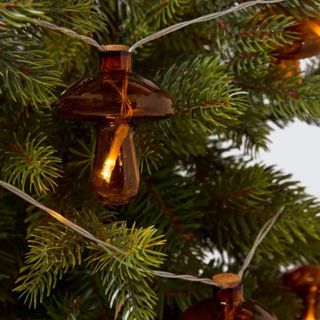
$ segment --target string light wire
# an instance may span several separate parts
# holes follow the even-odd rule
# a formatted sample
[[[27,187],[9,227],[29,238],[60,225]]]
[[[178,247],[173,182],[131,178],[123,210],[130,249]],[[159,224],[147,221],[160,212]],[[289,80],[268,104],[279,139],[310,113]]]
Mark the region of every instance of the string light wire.
[[[58,26],[50,22],[38,19],[34,19],[33,22],[38,25],[45,28],[53,30],[58,31],[72,38],[75,38],[80,40],[92,46],[94,46],[100,50],[100,51],[104,51],[104,48],[97,41],[90,37],[79,34],[76,32],[68,28]]]
[[[257,236],[255,240],[252,248],[249,252],[244,262],[242,267],[239,272],[240,277],[242,280],[244,273],[250,264],[253,258],[258,247],[264,239],[271,229],[276,222],[277,220],[284,210],[283,206],[271,219],[267,221],[261,229]]]
[[[282,2],[287,0],[254,0],[256,1],[251,1],[236,5],[228,9],[219,12],[213,13],[206,15],[190,20],[178,23],[163,29],[148,36],[138,41],[130,47],[129,51],[132,52],[137,48],[151,41],[159,38],[178,30],[193,24],[207,21],[216,19],[225,15],[236,12],[255,5],[260,4],[264,4],[277,3]]]
[[[116,252],[122,254],[126,254],[121,249],[113,245],[108,242],[103,241],[97,238],[91,233],[85,229],[69,220],[59,213],[45,206],[24,192],[10,184],[1,180],[0,181],[0,186],[1,186],[11,192],[33,205],[46,212],[54,218],[63,224],[70,229],[78,233],[84,237],[96,243],[103,249],[109,252]],[[242,280],[244,272],[250,263],[259,245],[265,237],[272,227],[280,215],[283,211],[282,207],[276,214],[273,218],[267,221],[261,229],[255,241],[253,246],[248,255],[239,273]],[[154,270],[153,272],[157,277],[176,279],[194,282],[198,282],[209,285],[217,285],[212,279],[206,278],[201,278],[191,275],[179,275],[172,273],[158,270]]]
[[[236,12],[255,5],[262,4],[270,4],[283,2],[288,0],[254,0],[235,5],[232,7],[218,12],[212,13],[190,20],[181,22],[170,26],[151,34],[144,38],[138,41],[131,46],[129,50],[131,52],[143,45],[149,42],[164,36],[168,34],[193,24],[207,21],[216,19],[225,15]],[[61,32],[69,37],[78,39],[84,42],[97,48],[101,51],[105,51],[102,45],[100,45],[97,41],[90,37],[82,35],[68,28],[58,26],[52,23],[38,19],[34,19],[32,22],[42,27]]]

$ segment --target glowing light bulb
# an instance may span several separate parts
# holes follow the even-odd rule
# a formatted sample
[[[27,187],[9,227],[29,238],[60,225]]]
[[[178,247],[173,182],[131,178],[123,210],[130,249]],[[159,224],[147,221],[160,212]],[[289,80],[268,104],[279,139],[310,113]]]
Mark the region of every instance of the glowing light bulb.
[[[320,35],[320,25],[313,21],[308,21],[307,23],[310,28],[311,28],[313,32],[317,34],[319,37]]]
[[[315,315],[315,311],[314,306],[310,306],[306,315],[305,320],[316,320],[315,316],[313,315]]]
[[[306,320],[316,320],[314,316],[311,314],[309,316],[308,314]]]
[[[123,143],[128,134],[129,130],[129,125],[127,124],[120,124],[115,133],[115,135],[109,152],[104,162],[101,172],[102,177],[104,178],[107,183],[110,183],[112,173],[114,168],[116,164],[117,159],[120,153],[120,150]]]
[[[110,181],[112,172],[115,166],[116,160],[116,158],[110,159],[111,158],[107,158],[104,163],[103,168],[101,172],[101,174],[108,184]]]

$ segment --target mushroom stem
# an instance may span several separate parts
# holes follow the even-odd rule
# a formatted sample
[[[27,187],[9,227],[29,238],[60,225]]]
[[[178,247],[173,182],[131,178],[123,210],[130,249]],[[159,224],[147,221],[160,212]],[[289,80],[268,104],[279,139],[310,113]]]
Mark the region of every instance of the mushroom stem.
[[[107,183],[110,183],[112,173],[114,168],[116,164],[117,159],[119,155],[121,147],[124,141],[128,134],[129,130],[129,124],[120,124],[117,129],[108,154],[105,159],[104,162],[101,172],[102,177],[104,178]]]

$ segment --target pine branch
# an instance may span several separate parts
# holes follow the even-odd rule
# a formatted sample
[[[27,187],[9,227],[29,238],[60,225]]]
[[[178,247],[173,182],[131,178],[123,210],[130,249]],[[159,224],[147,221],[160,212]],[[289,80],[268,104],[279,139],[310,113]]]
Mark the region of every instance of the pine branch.
[[[160,234],[165,233],[168,241],[166,248],[170,251],[176,251],[181,245],[181,241],[187,241],[195,237],[196,232],[200,225],[199,223],[203,214],[201,210],[201,202],[197,201],[195,194],[196,186],[191,179],[183,177],[179,173],[178,169],[174,170],[166,169],[161,168],[158,172],[153,174],[152,178],[150,177],[144,179],[144,184],[138,197],[134,203],[126,208],[126,214],[128,218],[136,220],[142,225],[148,225],[155,224],[159,230]],[[154,214],[150,215],[144,214],[147,210],[151,210]]]
[[[84,141],[78,141],[78,149],[74,148],[70,148],[70,153],[75,157],[74,160],[69,162],[69,166],[75,168],[73,167],[78,167],[80,170],[78,177],[81,178],[86,171],[92,172],[91,171],[94,159],[95,143],[91,143],[90,147],[85,144]]]
[[[51,105],[55,96],[54,92],[55,86],[62,86],[61,77],[63,72],[68,72],[67,68],[83,67],[83,61],[89,53],[82,49],[78,42],[67,39],[62,39],[66,43],[70,42],[68,49],[54,45],[58,39],[50,36],[50,31],[37,27],[37,19],[52,20],[56,23],[86,33],[95,31],[99,28],[103,29],[103,23],[92,1],[84,0],[66,1],[62,3],[55,1],[30,2],[19,4],[14,1],[5,5],[0,14],[0,19],[3,25],[4,33],[0,41],[0,45],[3,49],[0,61],[0,70],[6,70],[0,74],[0,94],[4,93],[13,101],[23,105],[28,103],[37,108]]]
[[[318,251],[310,251],[305,248],[312,243],[315,249],[319,244],[318,225],[314,223],[316,216],[320,209],[318,202],[313,198],[304,193],[304,189],[290,179],[290,175],[285,175],[273,169],[255,165],[247,168],[242,167],[226,170],[216,181],[210,190],[212,199],[208,206],[208,212],[205,217],[207,233],[221,252],[225,250],[238,259],[238,263],[249,249],[253,240],[252,236],[258,232],[259,228],[257,224],[261,218],[272,214],[277,208],[282,206],[286,207],[286,211],[261,245],[256,255],[255,261],[263,261],[266,265],[269,258],[271,265],[276,265],[305,260],[311,262],[318,258]],[[294,244],[295,250],[291,249]],[[224,230],[228,230],[227,234]]]
[[[270,69],[265,77],[260,78],[260,82],[257,84],[254,79],[247,77],[245,81],[235,81],[238,85],[249,91],[252,96],[252,100],[259,104],[265,108],[265,117],[274,120],[291,120],[295,117],[304,121],[316,122],[319,117],[319,85],[319,75],[313,75],[302,78],[302,75],[297,75],[289,78],[285,75],[293,70],[289,68],[281,69],[277,66],[274,67]]]
[[[105,316],[107,314],[102,314],[97,307],[97,303],[94,299],[95,297],[92,292],[92,290],[88,290],[87,292],[82,295],[78,295],[71,292],[66,292],[62,294],[54,296],[48,301],[45,302],[44,306],[47,312],[50,319],[57,320],[62,318],[70,320],[79,319],[93,320],[100,319],[110,320],[113,318]]]
[[[193,183],[193,179],[181,176],[179,169],[173,170],[169,170],[165,163],[162,163],[164,167],[150,177],[144,179],[141,192],[136,200],[126,208],[122,212],[129,221],[135,220],[140,225],[146,225],[155,224],[158,230],[159,234],[166,234],[166,245],[162,251],[168,255],[163,269],[176,273],[197,274],[203,263],[203,259],[205,255],[199,243],[198,231],[201,227],[199,223],[203,216],[204,200],[197,198],[197,185]],[[164,310],[159,309],[158,314]],[[151,211],[153,214],[146,214]]]
[[[219,46],[222,57],[228,60],[230,66],[237,78],[246,79],[253,79],[255,84],[257,80],[266,76],[270,71],[270,65],[277,63],[277,49],[291,45],[297,38],[297,34],[289,30],[295,23],[294,17],[280,15],[271,15],[264,12],[258,13],[252,8],[252,13],[243,20],[236,20],[236,22],[229,22],[234,29],[230,32],[229,28],[225,29],[222,27],[217,37],[222,41]],[[231,47],[228,43],[232,43]]]
[[[164,243],[161,236],[155,237],[156,230],[152,227],[146,228],[137,228],[133,225],[129,230],[124,223],[110,225],[106,229],[106,236],[111,240],[113,244],[122,250],[122,253],[118,252],[106,252],[96,245],[89,245],[88,247],[93,253],[87,258],[88,264],[92,270],[93,274],[98,273],[102,275],[102,283],[108,300],[115,309],[116,316],[120,314],[129,319],[154,319],[155,315],[153,308],[156,302],[156,296],[148,283],[152,277],[152,272],[150,268],[158,268],[165,256],[159,252],[155,251],[156,247]]]
[[[193,13],[193,7],[194,1],[190,0],[168,0],[166,1],[161,1],[161,3],[157,3],[150,8],[146,13],[147,21],[150,26],[153,30],[158,30],[167,26],[172,25],[183,20],[183,19],[187,13]]]
[[[219,64],[218,59],[214,59],[210,57],[198,57],[190,61],[186,61],[179,65],[174,65],[164,74],[158,73],[157,78],[170,93],[174,97],[177,110],[178,111],[175,117],[175,126],[183,122],[183,131],[187,130],[190,132],[199,131],[203,133],[211,132],[212,128],[222,126],[224,127],[237,122],[238,117],[245,111],[245,93],[232,86],[231,81],[231,77],[227,74],[223,65]]]
[[[317,121],[319,117],[320,113],[319,102],[320,98],[319,93],[320,87],[319,82],[320,76],[315,75],[304,79],[304,80],[300,86],[296,87],[296,91],[294,89],[289,97],[281,93],[279,96],[278,94],[270,96],[270,108],[273,116],[277,117],[275,118],[290,119],[297,118],[302,120]]]
[[[90,0],[67,0],[63,2],[56,1],[52,0],[46,0],[42,2],[43,9],[50,18],[50,20],[54,21],[56,24],[72,28],[73,30],[81,32],[83,34],[88,34],[94,32],[98,30],[102,30],[105,26],[103,20],[99,7],[96,3],[96,1]]]
[[[34,191],[39,195],[44,194],[53,189],[57,186],[56,180],[60,177],[62,172],[59,165],[61,161],[55,154],[55,150],[50,145],[46,145],[46,137],[40,134],[34,138],[29,134],[25,140],[20,139],[15,135],[13,136],[14,140],[13,142],[2,142],[1,148],[3,153],[1,157],[2,159],[2,175],[5,180],[25,190]]]
[[[82,259],[81,257],[83,249],[81,244],[79,244],[79,237],[71,231],[67,229],[58,222],[49,222],[47,226],[41,226],[34,229],[28,241],[30,250],[26,257],[26,265],[22,267],[20,272],[24,274],[17,279],[18,286],[13,290],[20,293],[20,297],[24,297],[24,303],[28,303],[30,307],[36,307],[38,302],[42,302],[45,296],[49,296],[52,290],[56,285],[58,280],[70,269],[81,264]]]
[[[0,201],[0,276],[0,301],[13,302],[15,297],[12,294],[12,287],[16,278],[24,253],[24,225],[23,221],[24,205],[18,202],[9,194],[1,192]]]
[[[137,151],[139,162],[140,172],[144,172],[144,168],[150,175],[153,170],[158,168],[158,163],[163,160],[163,156],[159,152],[159,150],[163,149],[164,145],[162,141],[155,141],[152,137],[148,137],[145,130],[138,130],[138,134],[135,135],[135,142],[137,146]]]
[[[284,10],[295,16],[296,16],[301,19],[301,15],[303,15],[313,17],[317,16],[319,12],[320,6],[320,2],[317,0],[307,0],[303,1],[303,6],[300,0],[294,0],[289,2],[280,3],[274,6],[274,10],[280,11],[281,12]]]
[[[0,3],[0,7],[1,11],[0,10],[1,30],[7,30],[7,28],[21,28],[25,27],[27,23],[32,21],[36,18],[41,18],[45,16],[44,12],[38,7],[42,6],[32,4],[32,2],[26,3],[18,3],[15,1],[10,1],[6,3]]]
[[[269,117],[269,113],[265,106],[252,102],[252,104],[248,107],[247,111],[240,119],[240,124],[217,131],[220,141],[224,141],[227,143],[232,143],[232,148],[242,149],[243,147],[245,153],[253,156],[255,153],[261,149],[267,150],[268,148],[269,139],[268,137],[271,131],[271,127],[267,120]]]
[[[247,21],[237,21],[242,24],[240,30],[234,35],[236,39],[235,46],[236,44],[236,53],[244,52],[248,53],[271,52],[282,46],[290,45],[293,41],[297,39],[297,35],[293,32],[288,32],[288,29],[294,25],[295,21],[292,17],[283,15],[270,15],[266,16],[264,13],[256,14]]]
[[[103,24],[98,13],[95,12],[96,8],[94,2],[90,0],[67,0],[62,3],[62,2],[47,0],[35,2],[31,1],[23,3],[18,3],[15,1],[10,0],[6,3],[0,4],[1,11],[0,16],[3,26],[3,28],[22,28],[26,27],[28,23],[35,23],[37,18],[52,20],[58,24],[62,24],[66,26],[72,27],[77,30],[80,30],[84,33],[95,31],[98,27],[102,28]]]
[[[1,39],[2,54],[0,61],[0,70],[5,70],[5,72],[0,72],[0,94],[5,94],[10,99],[16,103],[24,105],[30,104],[36,108],[47,107],[51,105],[55,96],[54,93],[54,87],[62,84],[60,80],[61,74],[55,68],[53,60],[49,57],[49,53],[36,49],[33,42],[29,40],[27,36],[20,35],[18,39],[7,38]],[[7,37],[15,35],[8,33]]]
[[[110,302],[116,288],[122,287],[124,291],[119,290],[120,295],[117,299],[115,304],[117,313],[122,307],[125,313],[130,312],[129,319],[133,319],[142,313],[148,319],[153,319],[154,314],[152,310],[156,297],[147,283],[153,276],[152,268],[158,268],[164,258],[163,254],[153,250],[164,243],[161,237],[153,235],[157,232],[153,227],[145,228],[127,228],[125,223],[115,223],[105,226],[100,221],[93,213],[87,213],[84,220],[88,223],[87,217],[91,216],[90,225],[95,227],[95,232],[99,233],[99,236],[115,248],[119,248],[115,251],[105,251],[95,244],[87,244],[88,251],[87,263],[93,274],[104,274],[104,286],[111,285],[104,289]],[[18,285],[14,290],[21,293],[20,297],[24,297],[24,301],[36,307],[38,302],[42,302],[45,296],[49,296],[52,290],[67,271],[81,265],[84,245],[79,240],[79,236],[56,222],[50,222],[46,225],[35,228],[31,233],[29,241],[30,252],[26,255],[26,265],[20,270],[23,274],[17,281]],[[109,280],[113,279],[113,286],[105,277],[112,277]],[[129,299],[125,302],[123,298],[129,294]],[[134,301],[135,307],[131,308]]]

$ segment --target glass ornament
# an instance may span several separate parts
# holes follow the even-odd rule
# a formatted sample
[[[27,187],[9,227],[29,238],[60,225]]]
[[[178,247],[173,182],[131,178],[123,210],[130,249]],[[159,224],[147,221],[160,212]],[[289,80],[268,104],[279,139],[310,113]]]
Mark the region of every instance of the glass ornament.
[[[169,95],[152,82],[132,72],[132,55],[128,50],[128,46],[118,45],[106,45],[99,55],[99,72],[92,76],[76,82],[64,91],[55,106],[55,111],[58,116],[66,119],[86,121],[91,121],[97,123],[97,139],[95,157],[92,172],[92,184],[94,193],[102,203],[110,205],[123,205],[132,201],[138,192],[140,178],[133,136],[133,120],[136,124],[138,119],[149,119],[162,118],[172,115],[174,111],[173,103]]]

